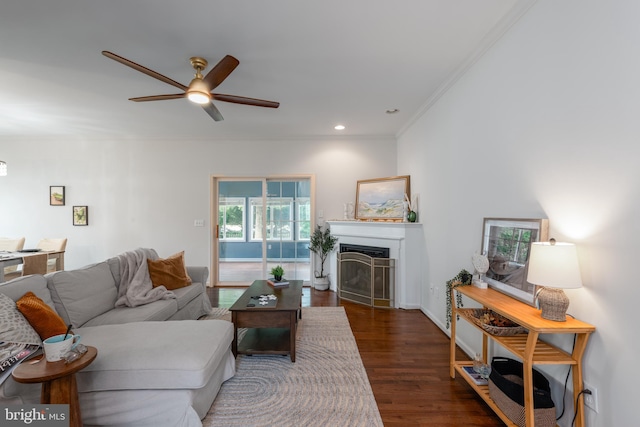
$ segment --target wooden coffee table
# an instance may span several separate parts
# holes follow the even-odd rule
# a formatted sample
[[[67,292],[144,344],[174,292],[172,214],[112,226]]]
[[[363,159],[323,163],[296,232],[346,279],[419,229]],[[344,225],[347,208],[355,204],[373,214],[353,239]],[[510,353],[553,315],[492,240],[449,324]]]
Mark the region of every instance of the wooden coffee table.
[[[68,364],[63,360],[55,362],[49,362],[42,360],[34,364],[27,360],[21,364],[13,371],[12,375],[15,381],[22,383],[42,383],[41,398],[41,404],[69,404],[70,427],[82,427],[82,423],[75,376],[75,373],[83,369],[94,361],[97,355],[97,349],[91,346],[87,346],[88,351],[77,360]]]
[[[292,362],[295,362],[295,350],[297,323],[301,316],[302,280],[289,280],[289,287],[275,288],[269,285],[266,280],[256,280],[233,305],[230,309],[234,326],[234,337],[232,348],[234,356],[241,354],[289,354]],[[246,307],[251,301],[251,296],[258,296],[264,294],[274,294],[278,298],[276,308]],[[247,333],[238,346],[238,328],[248,328]]]

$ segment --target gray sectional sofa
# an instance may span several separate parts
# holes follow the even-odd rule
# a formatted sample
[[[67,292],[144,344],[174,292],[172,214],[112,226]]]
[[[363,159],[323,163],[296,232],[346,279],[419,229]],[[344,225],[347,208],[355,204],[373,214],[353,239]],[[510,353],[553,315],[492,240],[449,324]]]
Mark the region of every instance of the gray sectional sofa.
[[[94,362],[76,375],[83,422],[85,426],[174,426],[199,427],[223,382],[235,375],[235,359],[232,354],[233,327],[231,323],[223,320],[196,320],[212,310],[205,288],[208,272],[207,267],[186,267],[193,284],[173,291],[177,298],[163,299],[135,307],[115,307],[120,281],[120,257],[116,257],[76,270],[55,272],[44,276],[36,275],[23,277],[0,285],[0,291],[15,301],[30,290],[56,311],[67,324],[72,324],[74,333],[81,335],[83,344],[97,347],[98,355]],[[9,378],[0,387],[0,403],[39,403],[40,385],[18,383]]]

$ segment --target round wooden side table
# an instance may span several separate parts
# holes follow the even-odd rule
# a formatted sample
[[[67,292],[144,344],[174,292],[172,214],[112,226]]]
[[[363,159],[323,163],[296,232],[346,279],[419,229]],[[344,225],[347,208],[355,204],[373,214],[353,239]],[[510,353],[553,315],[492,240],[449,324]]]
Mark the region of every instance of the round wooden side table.
[[[82,422],[75,376],[75,373],[83,369],[94,361],[97,355],[97,350],[95,347],[87,346],[88,351],[77,360],[68,364],[63,360],[55,362],[48,362],[45,360],[31,364],[27,361],[23,362],[13,371],[12,375],[15,381],[22,383],[42,383],[41,398],[41,404],[69,404],[69,409],[70,427],[82,427]]]

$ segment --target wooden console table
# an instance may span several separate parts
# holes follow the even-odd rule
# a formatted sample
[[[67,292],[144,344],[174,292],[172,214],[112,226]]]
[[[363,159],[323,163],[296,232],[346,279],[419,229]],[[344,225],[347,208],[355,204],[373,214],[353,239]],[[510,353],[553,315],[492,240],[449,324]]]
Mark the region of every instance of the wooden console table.
[[[42,360],[36,363],[30,364],[29,361],[24,362],[15,369],[12,374],[15,381],[22,383],[42,383],[41,400],[41,404],[69,404],[69,427],[82,427],[82,422],[75,376],[75,373],[83,369],[94,361],[97,355],[97,349],[91,346],[87,346],[88,351],[77,360],[68,364],[63,360],[55,362],[49,362]]]
[[[583,387],[582,359],[590,334],[596,330],[594,326],[568,316],[566,322],[551,321],[542,318],[539,310],[492,289],[480,289],[472,286],[456,287],[452,292],[452,308],[450,362],[450,377],[455,378],[456,370],[508,426],[516,427],[497,406],[489,396],[488,386],[478,386],[463,372],[463,366],[473,365],[471,361],[455,361],[456,337],[456,322],[458,311],[455,304],[455,292],[457,291],[496,312],[528,329],[529,333],[512,336],[498,336],[492,335],[471,323],[483,333],[483,341],[482,358],[487,363],[488,338],[493,340],[522,360],[523,370],[526,427],[534,427],[533,387],[532,376],[533,364],[566,364],[572,367],[574,403]],[[538,339],[540,334],[576,334],[575,346],[571,354]],[[584,404],[581,398],[578,404],[575,426],[584,427]]]

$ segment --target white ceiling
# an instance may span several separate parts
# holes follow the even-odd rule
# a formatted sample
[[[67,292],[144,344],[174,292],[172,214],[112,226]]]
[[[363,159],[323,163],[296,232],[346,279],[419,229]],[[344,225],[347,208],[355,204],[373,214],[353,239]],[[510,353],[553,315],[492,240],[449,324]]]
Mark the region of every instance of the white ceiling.
[[[195,0],[181,2],[165,0],[24,0],[3,2],[0,17],[0,141],[21,137],[73,135],[103,138],[194,138],[217,139],[256,138],[303,138],[341,134],[351,137],[395,137],[459,71],[531,4],[532,0]],[[102,50],[109,50],[186,85],[193,79],[190,56],[203,56],[214,66],[226,53],[235,56],[241,64],[214,92],[278,101],[281,108],[274,109],[215,102],[225,120],[215,123],[201,108],[184,99],[141,103],[127,101],[131,97],[175,93],[177,89],[100,55]],[[337,132],[332,127],[341,122],[347,129]],[[395,115],[385,114],[387,109],[400,109]]]

